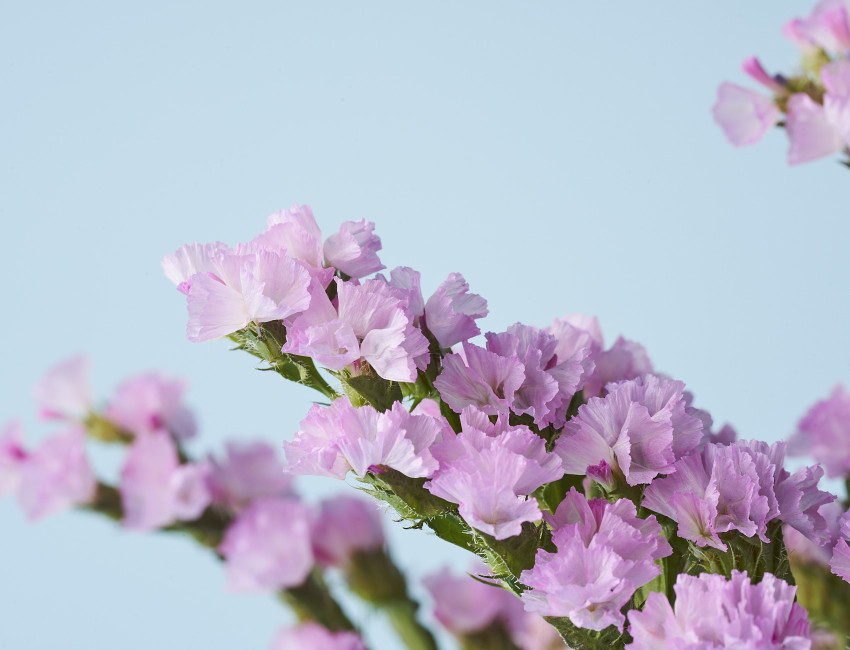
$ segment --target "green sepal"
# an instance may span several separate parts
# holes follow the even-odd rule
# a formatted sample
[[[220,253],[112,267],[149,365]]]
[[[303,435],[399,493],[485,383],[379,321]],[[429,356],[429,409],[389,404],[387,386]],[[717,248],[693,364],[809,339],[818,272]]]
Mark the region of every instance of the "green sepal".
[[[374,375],[357,375],[346,377],[342,376],[341,381],[356,392],[361,398],[380,412],[384,412],[392,408],[393,403],[402,401],[403,395],[399,383],[395,381],[390,381]]]
[[[595,631],[577,627],[567,617],[551,617],[547,616],[543,618],[556,629],[568,646],[574,650],[611,650],[624,648],[626,643],[631,641],[630,635],[626,632],[621,632],[613,625],[599,631]]]

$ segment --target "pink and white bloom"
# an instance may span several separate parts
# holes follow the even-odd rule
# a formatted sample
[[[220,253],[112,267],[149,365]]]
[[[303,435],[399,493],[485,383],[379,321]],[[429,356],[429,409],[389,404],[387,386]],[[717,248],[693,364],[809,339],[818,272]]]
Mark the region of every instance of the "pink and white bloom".
[[[361,359],[367,362],[380,377],[394,381],[415,382],[418,369],[425,369],[428,364],[428,341],[414,325],[414,319],[408,308],[409,294],[388,284],[380,279],[372,279],[359,284],[337,281],[337,308],[332,304],[323,290],[314,285],[311,291],[312,300],[310,308],[288,323],[287,339],[283,352],[312,357],[332,370],[340,370]]]
[[[820,48],[829,53],[840,54],[847,54],[850,50],[850,18],[848,12],[850,8],[845,0],[823,0],[817,4],[808,17],[794,19],[785,28],[786,34],[797,44],[805,48]]]
[[[294,499],[264,498],[254,502],[240,514],[228,529],[218,550],[224,555],[228,587],[231,591],[252,592],[274,591],[297,586],[305,581],[314,563],[310,534],[311,524],[311,513],[306,505]]]
[[[188,295],[191,285],[191,279],[198,274],[204,274],[208,272],[214,272],[218,269],[219,259],[224,255],[232,253],[232,249],[221,241],[208,244],[193,243],[182,246],[173,254],[165,255],[160,263],[167,278],[173,282],[181,293]]]
[[[673,409],[662,408],[653,414],[642,404],[631,399],[631,391],[625,386],[608,394],[605,398],[591,398],[588,403],[580,407],[578,413],[566,426],[557,441],[554,452],[562,458],[565,473],[578,475],[585,474],[589,467],[598,465],[604,461],[611,468],[619,471],[630,485],[648,483],[656,476],[674,471],[674,428],[672,422]]]
[[[105,417],[123,429],[135,435],[144,435],[165,429],[178,440],[188,440],[196,434],[196,425],[193,413],[183,402],[183,395],[186,389],[186,381],[157,373],[146,373],[131,378],[125,381],[117,388],[104,413]]]
[[[742,64],[742,68],[745,73],[756,81],[775,93],[781,93],[785,91],[785,85],[767,72],[757,57],[751,56],[746,59]]]
[[[322,235],[309,206],[294,204],[287,210],[282,210],[274,213],[267,218],[267,227],[265,231],[253,239],[245,248],[270,250],[295,259],[305,266],[312,277],[324,287],[328,285],[334,274],[333,269],[323,268]]]
[[[475,322],[476,319],[485,317],[488,313],[487,301],[479,295],[469,293],[469,285],[460,273],[451,273],[424,305],[424,324],[434,336],[442,348],[447,348],[480,334],[480,330]]]
[[[674,608],[662,593],[651,592],[642,611],[634,609],[629,612],[630,632],[634,641],[626,646],[629,650],[689,650],[695,648],[757,648],[761,650],[809,650],[811,646],[809,625],[805,609],[795,602],[795,588],[767,572],[758,584],[752,584],[747,573],[733,570],[731,579],[727,581],[723,575],[706,573],[695,576],[680,573],[675,584],[676,600]]]
[[[573,488],[566,496],[550,521],[554,526],[553,541],[558,550],[554,553],[538,549],[534,568],[523,572],[520,580],[533,589],[522,594],[526,610],[546,616],[568,617],[575,626],[599,631],[613,624],[621,631],[626,619],[620,611],[636,590],[660,574],[660,568],[654,561],[673,553],[654,517],[638,519],[634,503],[624,498],[612,504],[602,499],[587,500]]]
[[[64,433],[52,436],[43,441],[20,465],[20,480],[17,491],[17,497],[22,508],[29,519],[34,520],[71,507],[88,503],[96,496],[97,482],[86,455],[85,446],[86,434],[82,428],[74,427]]]
[[[63,361],[51,368],[33,388],[33,394],[42,417],[54,419],[79,420],[85,419],[91,410],[93,402],[90,383],[90,360],[83,356],[76,356]]]
[[[653,366],[645,348],[640,344],[631,340],[619,337],[609,349],[595,353],[592,357],[595,367],[584,385],[584,393],[586,397],[598,396],[607,384],[636,378],[653,372]]]
[[[5,425],[0,433],[0,497],[16,492],[19,483],[22,465],[28,455],[23,442],[24,432],[22,424],[16,420],[12,420]]]
[[[314,522],[312,532],[313,548],[316,559],[324,565],[345,568],[351,563],[356,554],[384,548],[385,542],[380,513],[376,504],[348,496],[338,496],[323,501],[318,516]]]
[[[285,473],[283,463],[273,446],[265,442],[228,442],[226,446],[226,456],[221,459],[211,459],[208,486],[215,503],[235,511],[242,510],[255,500],[264,497],[286,497],[295,495],[293,477]]]
[[[466,406],[474,406],[488,415],[495,415],[499,413],[508,413],[513,402],[515,394],[525,379],[525,373],[522,362],[515,356],[505,357],[464,341],[461,353],[447,355],[443,361],[443,371],[434,383],[442,398],[454,411],[460,413]]]
[[[209,467],[206,463],[180,464],[174,440],[165,432],[161,431],[137,438],[130,447],[121,473],[120,488],[124,517],[123,522],[125,527],[132,530],[151,530],[167,526],[177,520],[192,520],[197,519],[212,500],[206,483]]]
[[[382,246],[380,238],[374,234],[374,223],[361,219],[357,221],[348,221],[341,224],[339,231],[326,239],[323,250],[326,262],[350,277],[359,279],[385,268],[378,258],[377,251],[381,250]]]
[[[847,545],[850,540],[850,513],[845,512],[838,520],[838,532],[835,543],[832,550],[832,556],[829,561],[829,565],[832,572],[850,584],[850,546]]]
[[[781,111],[772,99],[750,89],[725,81],[718,87],[717,100],[712,109],[715,122],[721,127],[728,141],[735,146],[750,146],[761,140],[765,133],[779,122]]]
[[[306,622],[291,628],[284,628],[278,631],[270,650],[366,650],[366,646],[357,633],[350,631],[333,632],[316,623]]]
[[[788,451],[790,455],[809,455],[824,466],[828,477],[843,477],[850,472],[850,395],[842,385],[836,385],[828,398],[818,402],[811,407],[798,424],[797,431],[789,440]]]
[[[523,608],[520,600],[504,588],[489,585],[474,579],[468,575],[455,575],[446,567],[438,572],[425,577],[423,583],[430,593],[434,601],[434,616],[447,630],[457,637],[462,637],[480,631],[497,622],[501,623],[507,631],[512,631],[516,623],[521,623],[524,616]],[[483,565],[476,565],[468,572],[473,575],[486,575],[488,571]]]
[[[251,254],[227,254],[219,257],[214,270],[192,276],[187,299],[188,315],[187,333],[189,340],[197,342],[218,338],[240,330],[252,322],[259,323],[284,319],[306,309],[310,303],[310,275],[303,265],[291,258],[271,251],[262,250]]]
[[[439,466],[429,448],[435,441],[439,440],[448,426],[444,420],[425,415],[412,415],[397,401],[389,412],[380,413],[368,405],[355,409],[347,397],[336,399],[329,407],[313,405],[292,442],[283,442],[287,463],[287,471],[296,474],[309,474],[331,476],[343,479],[350,470],[359,476],[382,467],[389,467],[411,477],[431,476]]]
[[[503,420],[493,426],[482,412],[469,407],[463,413],[463,430],[457,436],[447,436],[431,450],[440,463],[440,469],[425,486],[432,494],[459,505],[459,514],[471,526],[502,540],[520,533],[523,522],[539,520],[542,515],[536,500],[528,496],[540,486],[557,479],[563,475],[560,458],[546,451],[544,440],[525,427],[508,427]]]

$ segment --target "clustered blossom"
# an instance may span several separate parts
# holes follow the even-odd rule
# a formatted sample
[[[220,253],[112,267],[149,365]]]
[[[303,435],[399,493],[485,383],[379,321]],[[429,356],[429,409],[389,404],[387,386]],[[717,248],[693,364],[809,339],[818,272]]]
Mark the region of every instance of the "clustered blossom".
[[[650,593],[643,610],[629,611],[630,632],[634,641],[626,646],[631,650],[688,650],[692,648],[757,648],[761,650],[809,650],[811,643],[807,612],[794,601],[796,588],[768,573],[756,584],[752,584],[747,573],[734,570],[728,582],[723,575],[703,573],[697,577],[680,573],[675,584],[676,600],[672,607],[664,595],[656,592]]]
[[[211,502],[211,495],[207,486],[208,467],[206,463],[180,463],[175,443],[168,433],[161,431],[138,437],[129,448],[121,474],[120,488],[124,513],[124,525],[129,529],[150,530],[166,526],[177,520],[195,520]]]
[[[210,459],[207,483],[213,500],[216,504],[236,512],[245,508],[254,500],[265,497],[289,497],[295,495],[293,478],[283,472],[283,465],[274,448],[268,443],[259,441],[250,443],[234,442],[227,443],[225,457],[221,459]]]
[[[374,468],[389,467],[411,477],[426,477],[435,473],[438,464],[430,452],[431,445],[440,438],[446,424],[439,419],[426,415],[412,415],[397,401],[389,412],[381,413],[368,405],[355,409],[347,397],[336,399],[329,407],[313,405],[292,442],[284,442],[288,471],[295,474],[310,474],[330,476],[343,479],[350,470],[361,477]]]
[[[49,370],[33,389],[33,394],[42,416],[53,419],[82,420],[88,415],[93,403],[89,379],[90,361],[87,357],[77,356],[61,362]]]
[[[534,568],[522,573],[521,581],[533,589],[522,595],[527,610],[547,616],[568,617],[575,626],[599,631],[613,624],[622,631],[625,621],[621,609],[638,589],[660,574],[660,568],[654,561],[670,554],[672,550],[654,516],[644,519],[638,518],[635,504],[623,498],[612,504],[602,499],[589,500],[572,488],[549,521],[554,526],[553,542],[558,549],[556,553],[538,550]]]
[[[788,163],[798,164],[847,150],[850,144],[850,48],[850,15],[846,0],[822,0],[808,17],[794,19],[785,26],[784,33],[803,53],[803,71],[796,76],[770,75],[755,57],[746,58],[742,67],[745,73],[772,93],[770,97],[726,81],[718,88],[718,98],[713,110],[715,121],[720,125],[729,141],[736,146],[752,145],[759,141],[768,130],[779,123],[785,113],[785,126],[789,140]]]
[[[810,456],[823,465],[828,477],[842,477],[850,473],[850,394],[840,385],[836,385],[828,398],[814,404],[800,421],[796,433],[789,439],[788,446],[788,454]]]
[[[792,475],[783,468],[785,446],[782,442],[771,445],[756,441],[739,441],[730,445],[707,444],[701,452],[689,455],[675,462],[673,474],[654,480],[645,490],[643,506],[677,521],[679,525],[678,535],[702,546],[710,546],[725,551],[727,546],[719,537],[719,533],[735,530],[748,537],[756,536],[768,543],[767,524],[776,519],[792,526],[811,539],[823,537],[827,529],[826,522],[818,509],[836,497],[818,489],[817,484],[824,471],[819,466],[803,468]]]
[[[660,474],[669,474],[675,471],[675,461],[694,450],[702,441],[702,422],[692,414],[692,409],[686,405],[683,394],[684,384],[647,374],[646,377],[608,385],[608,394],[603,398],[595,397],[579,408],[577,416],[568,422],[554,449],[563,460],[565,472],[571,474],[585,474],[589,468],[603,463],[621,473],[629,485],[646,484]]]
[[[457,436],[447,436],[432,448],[434,456],[439,462],[439,468],[425,486],[432,494],[459,505],[458,513],[470,526],[501,539],[519,534],[523,522],[538,521],[542,516],[536,499],[527,496],[539,487],[563,476],[560,458],[546,451],[544,440],[523,426],[511,427],[502,419],[493,425],[484,412],[469,406],[461,414],[462,430]]]
[[[366,650],[366,646],[357,633],[349,631],[332,632],[317,623],[301,623],[296,627],[282,629],[277,633],[270,650],[293,650],[302,649],[331,650]]]
[[[275,498],[263,498],[255,501],[239,515],[228,529],[219,549],[225,560],[228,588],[233,591],[273,591],[302,584],[307,577],[314,563],[311,539],[311,512],[305,504],[295,499]]]
[[[361,499],[345,496],[339,496],[322,502],[312,527],[313,551],[317,560],[324,565],[345,568],[352,562],[356,554],[383,548],[385,543],[380,514],[375,504],[368,503]]]
[[[146,373],[129,378],[117,388],[104,413],[105,417],[126,431],[138,436],[165,429],[178,440],[188,440],[196,434],[196,425],[193,413],[183,402],[183,396],[187,386],[183,380],[169,377],[159,373]]]
[[[564,643],[554,628],[538,616],[524,611],[522,602],[506,589],[471,578],[477,574],[487,580],[487,569],[481,565],[476,565],[469,571],[470,575],[458,576],[445,569],[425,577],[423,582],[434,601],[434,616],[452,635],[461,640],[494,627],[498,627],[502,633],[507,633],[517,646],[525,650],[551,650],[564,647]]]

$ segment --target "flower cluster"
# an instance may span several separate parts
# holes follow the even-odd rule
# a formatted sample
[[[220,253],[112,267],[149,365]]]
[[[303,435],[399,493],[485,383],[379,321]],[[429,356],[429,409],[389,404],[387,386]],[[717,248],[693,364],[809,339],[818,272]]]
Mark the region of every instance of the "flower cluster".
[[[835,548],[833,570],[840,575],[850,563],[850,527],[832,524],[825,516],[835,497],[817,488],[824,470],[814,465],[792,473],[784,467],[785,445],[738,440],[729,426],[713,432],[711,415],[695,406],[683,383],[656,373],[643,346],[622,337],[606,350],[596,319],[575,315],[556,320],[548,329],[517,323],[502,332],[487,332],[479,342],[477,320],[487,314],[485,299],[472,293],[460,274],[452,274],[426,302],[421,293],[419,272],[405,266],[367,278],[377,268],[376,245],[360,247],[371,261],[356,268],[336,265],[326,243],[324,260],[292,247],[275,254],[292,257],[308,275],[308,303],[272,321],[258,318],[227,334],[284,376],[320,390],[331,402],[312,406],[292,440],[283,442],[288,473],[355,479],[365,491],[388,504],[414,528],[429,527],[441,538],[472,551],[486,561],[485,580],[503,582],[504,589],[470,581],[458,586],[445,573],[426,582],[438,602],[437,617],[470,648],[497,628],[516,641],[520,609],[545,616],[567,642],[585,644],[634,642],[630,647],[650,647],[648,639],[703,638],[686,610],[670,609],[674,590],[736,591],[739,601],[728,595],[729,639],[787,638],[798,647],[808,647],[810,636],[805,610],[794,604],[782,527],[819,548]],[[244,532],[252,541],[292,538],[308,516],[293,506],[278,506],[280,513],[244,513]],[[189,287],[189,315],[214,312],[209,300]],[[266,234],[237,248],[244,255],[266,255],[271,238]],[[256,581],[275,574],[275,558],[254,563]],[[232,254],[221,244],[184,247],[181,251],[212,250],[216,256]],[[227,558],[240,544],[229,536],[222,548]],[[309,208],[296,206],[284,215],[310,215]],[[833,417],[833,407],[811,421],[820,423]],[[360,231],[362,239],[375,237],[371,226]],[[231,532],[235,540],[243,521],[240,516]],[[378,601],[387,594],[363,589]]]
[[[795,75],[769,74],[757,58],[751,57],[745,60],[742,67],[744,72],[772,94],[768,96],[726,81],[719,87],[717,101],[713,108],[714,117],[731,143],[737,146],[752,145],[759,141],[768,129],[779,124],[784,124],[789,139],[788,162],[793,165],[842,152],[847,153],[850,146],[850,19],[850,5],[844,0],[821,0],[808,17],[792,19],[783,30],[786,37],[801,50],[803,68]]]

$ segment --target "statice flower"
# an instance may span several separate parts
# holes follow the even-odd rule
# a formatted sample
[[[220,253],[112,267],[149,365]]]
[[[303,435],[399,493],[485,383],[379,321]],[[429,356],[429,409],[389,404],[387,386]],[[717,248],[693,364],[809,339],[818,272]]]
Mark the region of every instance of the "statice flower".
[[[355,409],[347,397],[336,399],[329,407],[314,405],[301,423],[293,441],[283,443],[287,461],[287,471],[296,474],[309,474],[331,476],[342,479],[352,469],[358,477],[383,466],[394,469],[411,477],[431,476],[439,466],[428,448],[440,438],[448,425],[440,418],[411,414],[397,401],[389,412],[380,413],[368,405]]]
[[[326,262],[352,278],[362,278],[386,267],[378,259],[377,251],[381,250],[382,246],[380,238],[374,234],[374,223],[361,219],[357,221],[349,221],[342,223],[338,232],[328,237],[324,244],[324,253]]]
[[[725,81],[718,87],[717,100],[712,109],[714,120],[722,129],[728,141],[735,146],[747,146],[755,144],[761,140],[765,133],[778,123],[782,114],[778,106],[774,103],[773,99],[753,90]]]
[[[414,325],[414,319],[408,308],[409,294],[390,285],[378,278],[358,284],[337,281],[338,306],[334,307],[323,290],[312,288],[310,308],[288,323],[287,339],[283,352],[312,357],[332,370],[341,370],[361,358],[381,377],[394,381],[411,382],[416,381],[417,369],[425,369],[428,364],[428,341]]]
[[[459,514],[471,526],[501,540],[519,534],[523,522],[540,520],[541,512],[535,499],[527,496],[541,486],[563,476],[559,457],[545,451],[545,441],[525,427],[508,427],[503,420],[492,426],[484,413],[469,407],[463,414],[463,430],[456,436],[447,436],[431,450],[440,463],[439,470],[425,486],[432,494],[459,505]]]
[[[469,293],[469,285],[460,273],[451,273],[424,305],[424,324],[437,340],[441,348],[447,348],[478,335],[480,330],[474,320],[485,317],[488,313],[487,301],[477,294]]]
[[[28,455],[23,445],[23,427],[19,421],[13,420],[5,425],[0,434],[0,497],[16,492],[20,479],[21,467]]]
[[[166,526],[177,520],[195,520],[211,502],[211,496],[207,487],[208,466],[204,463],[180,464],[175,443],[168,433],[161,431],[137,438],[130,447],[121,474],[120,489],[124,514],[123,524],[130,530],[150,530]]]
[[[522,362],[515,356],[502,356],[464,341],[461,353],[447,355],[443,361],[443,371],[434,383],[444,401],[455,411],[459,413],[467,406],[475,406],[488,415],[509,412],[517,391],[525,379],[525,373]]]
[[[334,274],[333,269],[323,267],[322,235],[309,206],[294,204],[289,209],[276,212],[268,217],[266,230],[252,240],[251,245],[256,248],[276,251],[280,254],[284,254],[299,261],[308,271],[323,287],[327,286]]]
[[[653,372],[652,363],[644,347],[635,341],[619,337],[609,349],[600,352],[592,357],[595,364],[594,371],[586,381],[584,387],[584,392],[587,397],[592,397],[600,394],[603,387],[610,383],[636,378]]]
[[[182,246],[173,254],[165,255],[161,262],[162,269],[167,278],[174,283],[179,291],[187,296],[191,288],[191,281],[194,276],[217,270],[219,257],[231,253],[232,249],[224,243],[215,242],[207,244],[192,243]]]
[[[306,505],[294,499],[264,498],[254,502],[242,512],[228,529],[219,549],[225,560],[228,588],[233,591],[270,591],[298,586],[306,579],[314,563],[310,536],[311,520],[310,511]]]
[[[316,623],[310,622],[300,623],[297,627],[282,629],[277,633],[270,650],[366,650],[366,646],[357,633],[350,631],[333,632]]]
[[[223,459],[211,459],[208,485],[214,502],[235,511],[243,509],[255,500],[263,497],[286,496],[294,496],[294,484],[293,477],[284,473],[283,464],[273,446],[265,442],[227,442],[226,455]]]
[[[456,576],[446,567],[438,572],[425,577],[423,583],[430,593],[434,601],[434,617],[454,636],[461,637],[483,630],[491,625],[499,623],[508,631],[513,632],[522,626],[525,614],[520,600],[507,590],[495,585],[485,584],[466,575]],[[477,565],[470,571],[470,575],[485,575],[487,571],[485,567]]]
[[[93,403],[89,378],[90,370],[90,360],[86,357],[78,356],[64,360],[49,370],[33,389],[33,393],[42,417],[55,419],[82,420],[88,415]]]
[[[793,41],[805,47],[820,48],[830,53],[846,55],[850,52],[850,19],[848,19],[848,3],[844,0],[823,0],[815,6],[810,15],[805,18],[795,18],[785,28],[786,34],[793,37]]]
[[[557,338],[549,332],[517,323],[508,328],[505,333],[487,333],[487,350],[508,358],[516,357],[523,363],[525,378],[515,394],[511,410],[518,414],[530,414],[538,426],[554,425],[557,429],[564,425],[566,412],[572,398],[579,389],[588,369],[587,359],[591,351],[590,345],[573,349],[566,355],[558,356],[558,350],[566,351],[566,340]],[[582,337],[578,330],[574,330],[578,336],[573,339],[586,340],[587,336]]]
[[[86,455],[85,448],[85,431],[81,428],[75,427],[62,434],[55,435],[43,441],[20,465],[20,481],[17,491],[17,497],[21,506],[29,519],[34,520],[71,507],[88,503],[95,497],[97,482]]]
[[[844,512],[837,522],[838,530],[829,565],[832,572],[846,581],[850,584],[850,546],[847,545],[850,540],[850,512]]]
[[[577,416],[568,422],[556,444],[555,451],[563,460],[565,472],[569,474],[586,474],[587,468],[603,462],[623,475],[629,485],[648,483],[657,475],[672,473],[676,456],[674,449],[691,449],[699,440],[694,441],[693,431],[698,426],[678,407],[681,399],[680,384],[673,383],[662,387],[656,379],[645,383],[612,385],[612,391],[604,398],[593,398],[579,408]],[[673,424],[674,411],[678,414],[677,423],[681,428],[677,431]],[[642,400],[652,408],[652,412],[637,399]]]
[[[787,524],[783,526],[783,542],[793,560],[828,567],[833,554],[833,547],[840,538],[840,531],[845,511],[840,501],[833,501],[822,505],[817,512],[823,517],[826,523],[826,528],[823,534],[811,539],[793,527]]]
[[[850,394],[840,385],[836,385],[828,398],[813,405],[798,424],[797,431],[788,442],[788,451],[790,455],[809,455],[824,466],[827,477],[842,477],[850,473]]]
[[[282,320],[306,309],[310,303],[310,275],[303,265],[288,256],[269,251],[262,250],[251,254],[226,254],[219,257],[213,271],[193,276],[187,298],[188,315],[187,334],[190,341],[205,341],[228,335],[254,323]]]
[[[850,61],[842,60],[823,65],[820,72],[822,82],[826,91],[820,104],[806,94],[793,94],[788,101],[788,111],[786,126],[790,143],[788,158],[789,164],[798,164],[836,153],[850,145]]]
[[[383,548],[385,543],[380,514],[375,504],[357,498],[346,496],[336,496],[322,502],[318,516],[314,522],[312,531],[313,549],[316,559],[324,565],[344,568],[350,564],[356,554]]]
[[[183,397],[186,387],[185,381],[156,373],[147,373],[130,378],[119,386],[107,407],[104,416],[125,430],[136,435],[143,435],[166,429],[178,440],[188,440],[196,434],[196,425],[193,413],[183,404]]]
[[[709,444],[700,452],[689,455],[677,461],[672,474],[655,480],[646,488],[642,505],[679,522],[678,536],[703,546],[708,545],[726,551],[726,545],[720,540],[718,533],[735,530],[748,537],[756,535],[767,544],[767,524],[776,518],[793,526],[811,538],[823,534],[827,524],[817,510],[835,497],[817,489],[817,483],[822,471],[818,468],[804,468],[792,475],[783,468],[784,443],[769,445],[755,441],[739,441],[732,445]]]
[[[661,527],[653,516],[646,519],[638,519],[634,503],[624,498],[612,504],[602,499],[587,500],[572,487],[550,521],[556,527],[553,531],[553,542],[558,550],[554,554],[539,548],[534,568],[523,572],[520,580],[532,589],[522,594],[526,610],[546,616],[567,617],[577,627],[601,631],[612,624],[622,631],[625,621],[621,609],[638,589],[661,573],[656,560],[671,554],[672,550],[663,535]]]
[[[809,627],[806,611],[794,601],[796,588],[767,572],[758,584],[752,584],[747,573],[733,570],[731,579],[727,581],[723,575],[704,573],[698,576],[679,574],[674,589],[677,595],[674,608],[664,595],[657,592],[650,593],[643,610],[629,611],[630,632],[634,641],[626,646],[629,650],[690,650],[696,648],[757,648],[761,650],[808,650],[811,646]]]

